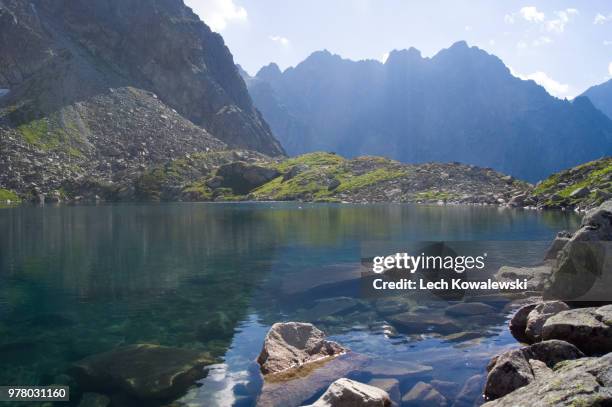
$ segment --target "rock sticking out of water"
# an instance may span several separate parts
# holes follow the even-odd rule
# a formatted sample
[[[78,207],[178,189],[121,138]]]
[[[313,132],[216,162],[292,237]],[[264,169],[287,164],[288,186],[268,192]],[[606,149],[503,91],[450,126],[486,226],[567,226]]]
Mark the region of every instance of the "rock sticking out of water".
[[[339,378],[349,376],[356,372],[361,372],[368,360],[365,356],[352,352],[333,358],[327,358],[317,362],[312,362],[295,369],[291,369],[287,372],[267,376],[264,381],[263,387],[257,401],[257,406],[296,406],[309,400],[314,396],[325,390],[332,383]]]
[[[574,309],[560,312],[547,319],[542,329],[542,339],[560,339],[572,343],[588,355],[594,355],[612,352],[612,305],[608,305],[599,308],[595,307]]]
[[[169,399],[177,397],[187,390],[194,382],[206,375],[205,366],[214,363],[208,355],[192,350],[147,344],[138,344],[118,348],[107,352],[90,356],[74,364],[70,371],[85,390],[98,391],[104,393],[117,391],[139,399]]]
[[[325,334],[313,325],[308,323],[292,322],[274,324],[266,336],[262,350],[257,360],[264,375],[277,374],[292,369],[298,368],[305,364],[340,355],[347,352],[345,348],[335,342],[326,340]]]
[[[612,282],[612,223],[612,200],[608,200],[597,208],[590,211],[584,217],[580,227],[565,244],[563,248],[559,253],[550,278],[550,282],[545,291],[545,298],[570,300],[603,301],[611,301],[609,287]]]
[[[585,355],[573,345],[559,340],[550,340],[519,349],[507,351],[493,358],[489,364],[487,380],[485,385],[484,394],[488,399],[493,400],[504,396],[519,388],[527,385],[536,379],[536,373],[545,370],[538,364],[533,365],[533,360],[543,362],[546,367],[551,368],[561,361],[577,359]]]
[[[332,383],[325,393],[314,403],[307,407],[390,407],[392,403],[388,393],[382,389],[345,378],[341,378]]]
[[[527,385],[523,386],[501,398],[484,404],[483,407],[504,407],[527,406],[539,407],[558,406],[604,406],[612,404],[612,352],[600,358],[583,358],[559,363],[551,370],[541,375]]]

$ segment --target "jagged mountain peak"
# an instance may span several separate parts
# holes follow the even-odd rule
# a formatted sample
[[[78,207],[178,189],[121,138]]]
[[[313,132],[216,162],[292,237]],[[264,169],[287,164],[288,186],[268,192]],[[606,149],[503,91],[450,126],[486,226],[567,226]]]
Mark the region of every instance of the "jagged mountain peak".
[[[259,79],[268,81],[273,82],[279,79],[282,74],[282,72],[279,67],[276,63],[273,62],[261,68],[257,73],[255,77]]]
[[[297,154],[312,151],[334,151],[344,156],[380,155],[406,162],[442,162],[457,161],[495,169],[529,181],[537,181],[558,170],[612,153],[612,122],[586,101],[577,100],[573,103],[552,97],[538,84],[515,77],[499,58],[461,40],[429,58],[423,58],[415,48],[392,51],[385,64],[373,60],[352,61],[324,51],[313,54],[297,66],[282,73],[282,79],[266,89],[263,83],[251,87],[255,102],[290,153]]]

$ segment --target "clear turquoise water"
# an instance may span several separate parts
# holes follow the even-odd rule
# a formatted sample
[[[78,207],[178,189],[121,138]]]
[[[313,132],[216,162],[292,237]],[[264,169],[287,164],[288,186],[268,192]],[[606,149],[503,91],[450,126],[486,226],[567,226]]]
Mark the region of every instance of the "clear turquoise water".
[[[481,332],[480,338],[451,341],[431,332],[407,335],[395,333],[370,298],[361,298],[355,273],[365,242],[429,241],[448,240],[497,242],[499,263],[533,264],[540,260],[548,244],[559,229],[574,229],[579,221],[575,215],[558,212],[539,212],[483,207],[266,203],[210,204],[179,203],[85,206],[0,208],[0,384],[45,384],[67,382],[65,371],[72,361],[122,345],[143,342],[207,350],[222,361],[200,385],[182,399],[194,405],[254,405],[262,386],[254,361],[269,325],[280,320],[305,320],[313,322],[354,351],[382,360],[419,362],[434,367],[427,377],[462,383],[475,374],[482,373],[490,356],[515,343],[504,328],[508,310],[501,307],[494,319],[465,321],[466,330]],[[337,297],[355,298],[358,306],[335,313],[321,307],[321,300],[337,301]],[[397,301],[424,309],[423,315],[430,315],[440,304],[402,298]],[[355,371],[354,378],[367,381],[372,375]],[[419,376],[400,383],[405,392]]]

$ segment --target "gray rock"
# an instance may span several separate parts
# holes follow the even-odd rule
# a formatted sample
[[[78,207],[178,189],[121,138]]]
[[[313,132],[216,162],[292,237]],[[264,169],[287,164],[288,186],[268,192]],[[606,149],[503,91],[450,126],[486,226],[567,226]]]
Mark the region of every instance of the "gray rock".
[[[392,378],[372,378],[367,384],[385,391],[389,396],[393,404],[399,405],[401,396],[400,389],[400,384],[398,379]]]
[[[257,360],[264,375],[280,373],[289,369],[297,368],[307,363],[327,358],[334,357],[347,352],[345,348],[335,342],[326,340],[323,332],[310,323],[287,322],[274,324],[266,335],[262,350]]]
[[[527,279],[528,290],[533,291],[541,291],[544,289],[549,278],[552,273],[552,266],[548,264],[544,264],[536,267],[515,267],[505,266],[501,267],[495,275],[495,278],[499,281],[510,281]]]
[[[550,340],[519,349],[510,350],[495,357],[491,360],[487,369],[488,373],[484,391],[485,397],[490,400],[493,400],[505,396],[513,391],[530,383],[536,379],[530,360],[534,359],[542,362],[550,368],[560,361],[576,359],[585,355],[574,346],[566,342],[557,340]],[[539,369],[539,373],[543,373],[543,369]]]
[[[418,382],[413,386],[409,392],[402,397],[402,406],[411,407],[443,407],[448,405],[446,398],[431,385],[423,382]]]
[[[377,358],[371,360],[362,367],[362,373],[371,375],[372,377],[395,378],[400,380],[432,371],[432,367],[408,361],[393,360]]]
[[[590,211],[585,215],[580,228],[576,231],[560,253],[551,275],[549,285],[544,293],[545,298],[567,300],[610,301],[609,288],[612,283],[612,223],[612,200],[604,203],[599,207]]]
[[[514,315],[511,319],[509,323],[509,329],[511,333],[519,342],[530,343],[532,342],[531,338],[527,336],[525,332],[527,327],[527,321],[529,314],[537,305],[537,303],[523,305]]]
[[[453,407],[472,407],[476,405],[480,405],[483,401],[482,390],[484,383],[485,376],[479,374],[471,377],[465,382],[462,388],[456,398],[453,404]]]
[[[328,183],[328,188],[326,188],[330,191],[332,191],[339,187],[341,184],[341,182],[336,178],[331,178]]]
[[[307,171],[309,168],[309,166],[304,164],[299,164],[292,167],[284,174],[283,175],[283,182],[293,179],[296,176],[303,172]]]
[[[217,171],[217,175],[223,178],[222,186],[230,188],[237,194],[245,194],[271,180],[281,175],[276,169],[263,167],[239,161],[221,166]]]
[[[175,397],[181,394],[197,380],[207,375],[204,367],[214,362],[209,355],[192,350],[145,344],[126,346],[107,352],[90,356],[76,363],[71,367],[70,372],[85,390],[108,392],[120,391],[128,395],[142,399],[165,399]]]
[[[221,187],[221,186],[223,183],[223,177],[217,176],[214,177],[206,181],[206,185],[210,188],[215,189]]]
[[[484,391],[485,396],[489,399],[496,399],[505,395],[529,383],[534,380],[534,376],[531,367],[523,352],[519,349],[506,352],[498,356],[493,360],[488,373]]]
[[[525,201],[529,195],[525,194],[520,194],[512,197],[508,203],[508,206],[513,207],[520,207],[524,206]]]
[[[529,384],[514,391],[499,399],[485,403],[482,407],[514,407],[518,406],[545,407],[605,406],[612,403],[612,352],[600,358],[584,358],[560,363],[555,366],[552,371],[538,377]]]
[[[431,380],[430,385],[431,385],[444,396],[447,400],[451,400],[455,398],[458,394],[460,390],[458,383],[454,382],[434,379],[435,380]]]
[[[388,393],[379,388],[344,378],[341,378],[332,383],[325,393],[317,401],[310,406],[313,407],[390,407],[392,403]]]
[[[296,406],[311,398],[316,394],[324,391],[336,380],[340,377],[346,377],[357,371],[362,371],[369,358],[353,352],[349,352],[334,358],[329,358],[303,365],[299,368],[290,370],[277,375],[269,375],[264,377],[264,383],[257,401],[257,406]]]
[[[612,306],[609,305],[598,308],[595,307],[574,309],[561,312],[549,318],[545,323],[542,329],[542,338],[546,340],[551,339],[559,339],[572,343],[585,353],[591,355],[612,352]]]
[[[590,194],[590,192],[589,188],[585,187],[580,187],[571,192],[569,196],[572,198],[581,198],[585,197]]]
[[[562,231],[557,234],[550,247],[545,255],[544,260],[552,260],[556,259],[559,253],[566,245],[570,241],[571,237],[570,233],[566,231]]]
[[[547,364],[543,362],[536,359],[530,359],[529,362],[533,375],[536,380],[547,377],[548,376],[552,373],[552,369],[546,365]]]
[[[527,318],[527,323],[525,331],[525,335],[533,342],[541,341],[542,329],[548,318],[562,311],[565,311],[569,309],[568,305],[560,301],[541,302],[530,312]]]

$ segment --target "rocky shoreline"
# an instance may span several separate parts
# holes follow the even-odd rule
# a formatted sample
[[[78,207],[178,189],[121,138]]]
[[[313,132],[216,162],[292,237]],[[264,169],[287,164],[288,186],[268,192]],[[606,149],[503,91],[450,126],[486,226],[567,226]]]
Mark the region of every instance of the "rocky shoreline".
[[[573,210],[583,212],[601,203],[612,194],[612,159],[603,159],[566,172],[577,175],[570,181],[564,173],[552,176],[535,187],[490,169],[455,163],[404,164],[380,157],[360,157],[348,160],[331,153],[312,153],[292,158],[273,158],[248,150],[222,150],[191,154],[156,165],[129,166],[126,161],[120,171],[94,172],[90,175],[84,170],[63,180],[57,177],[43,177],[41,182],[22,182],[26,179],[13,176],[18,160],[13,160],[0,177],[0,201],[6,203],[33,202],[37,203],[142,202],[173,201],[195,202],[260,201],[287,201],[353,203],[409,203],[447,205],[489,205],[512,208]],[[41,168],[35,173],[44,174],[45,170]],[[585,177],[591,181],[587,188]],[[554,180],[565,180],[557,185]],[[57,158],[52,164],[62,162]],[[42,160],[33,159],[34,164]]]

